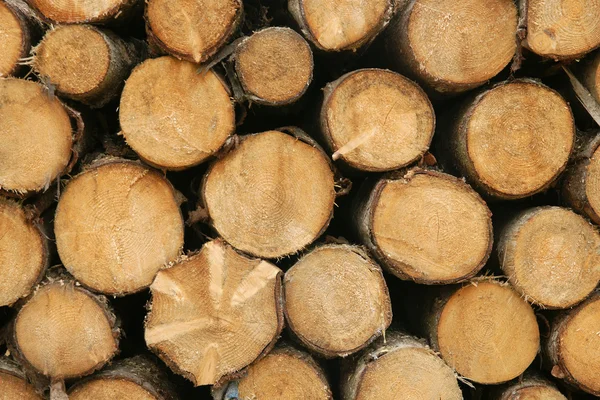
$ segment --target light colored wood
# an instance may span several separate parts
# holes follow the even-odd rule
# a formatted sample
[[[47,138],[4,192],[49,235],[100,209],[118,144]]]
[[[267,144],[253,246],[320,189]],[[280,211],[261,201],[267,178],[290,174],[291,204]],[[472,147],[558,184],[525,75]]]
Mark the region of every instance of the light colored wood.
[[[43,398],[38,394],[33,386],[29,384],[25,375],[18,365],[7,358],[0,358],[0,400],[43,400]]]
[[[288,27],[271,27],[259,31],[242,41],[237,48],[234,57],[237,76],[249,100],[262,104],[277,106],[293,103],[305,93],[311,83],[313,74],[313,56],[310,47],[303,37]]]
[[[34,82],[11,78],[0,78],[0,130],[2,137],[0,144],[0,189],[22,195],[47,189],[53,181],[64,172],[71,158],[71,150],[73,143],[71,123],[68,112],[60,101],[54,97],[49,96],[42,86]]]
[[[133,65],[137,60],[133,46],[128,44],[110,31],[102,30],[90,25],[64,25],[48,31],[39,45],[34,48],[33,68],[38,75],[54,85],[58,94],[81,102],[94,107],[102,107],[118,94]]]
[[[578,58],[600,46],[600,21],[597,16],[600,15],[600,0],[527,0],[527,36],[525,42],[526,47],[539,55],[557,60],[572,59]]]
[[[544,308],[558,309],[571,307],[585,299],[596,287],[600,279],[600,235],[595,227],[582,217],[565,208],[547,206],[530,209],[516,215],[501,232],[498,247],[498,254],[500,265],[514,287],[529,301]]]
[[[300,27],[305,37],[309,40],[318,48],[325,51],[355,51],[371,42],[385,27],[390,21],[394,8],[394,2],[390,0],[289,0],[288,7],[290,12]]]
[[[170,57],[161,57],[154,59],[150,59],[137,66],[127,80],[120,102],[119,118],[123,136],[129,145],[147,162],[161,168],[179,170],[200,164],[218,151],[235,129],[235,113],[228,87],[218,75],[211,70],[199,74],[196,65]]]
[[[243,11],[243,4],[241,0],[147,0],[146,15],[148,38],[150,44],[178,58],[197,63],[206,61],[220,50],[235,32],[240,22]]]
[[[567,398],[556,388],[554,384],[547,380],[536,375],[530,376],[526,375],[523,379],[508,385],[492,389],[492,393],[490,395],[490,400],[567,400]]]
[[[561,379],[575,387],[596,396],[600,396],[600,382],[598,378],[600,374],[600,337],[599,333],[600,319],[600,292],[596,292],[589,299],[572,309],[563,311],[553,322],[548,340],[546,344],[546,355],[551,367],[551,372],[554,377]]]
[[[473,281],[469,284],[440,297],[435,303],[432,313],[427,315],[428,337],[432,346],[452,368],[465,378],[481,384],[497,384],[506,382],[521,375],[533,361],[539,349],[540,335],[536,317],[530,305],[522,299],[516,291],[506,284],[486,279]]]
[[[184,257],[171,268],[160,271],[150,288],[152,295],[150,311],[146,319],[145,340],[150,349],[156,353],[175,371],[193,382],[195,386],[221,383],[235,376],[241,370],[268,352],[280,334],[283,324],[281,286],[281,271],[271,263],[257,259],[252,259],[242,255],[220,240],[206,243],[199,253]]]
[[[386,33],[386,54],[395,64],[399,68],[433,91],[443,94],[459,93],[481,85],[502,71],[512,59],[516,49],[517,9],[512,0],[488,0],[483,2],[478,0],[410,0],[396,16]]]
[[[308,253],[286,272],[284,280],[285,300],[285,315],[290,329],[306,347],[326,357],[346,356],[363,348],[379,336],[384,334],[392,319],[392,312],[388,290],[380,268],[360,247],[344,245],[325,245],[316,248]]]
[[[397,399],[412,400],[432,399],[441,400],[462,400],[463,396],[454,372],[442,359],[421,340],[401,333],[388,331],[384,339],[379,339],[370,346],[354,359],[346,361],[346,373],[341,377],[342,400],[367,400],[371,399],[386,400],[393,400]]]
[[[549,187],[565,168],[574,146],[575,130],[573,116],[568,104],[558,93],[536,81],[530,80],[515,80],[501,83],[477,95],[474,100],[466,103],[457,117],[448,140],[454,163],[457,168],[475,188],[487,196],[499,199],[516,199],[526,197],[542,191]]]
[[[31,46],[31,28],[28,21],[30,15],[30,11],[26,5],[14,0],[4,0],[0,2],[0,77],[5,77],[14,74],[19,68],[19,64],[23,58],[28,57]]]
[[[140,4],[141,0],[28,0],[29,4],[37,9],[46,21],[55,24],[90,23],[99,24],[114,23],[115,20],[121,20],[129,14],[136,5]]]
[[[583,78],[582,80],[587,89],[588,89],[596,101],[600,104],[600,51],[593,53],[584,65],[582,76]]]
[[[116,325],[116,318],[109,308],[106,298],[94,295],[67,278],[51,279],[34,292],[32,296],[17,314],[14,324],[12,353],[33,369],[55,381],[87,375],[106,364],[118,351],[119,331]]]
[[[34,287],[41,279],[48,265],[49,259],[47,238],[36,223],[30,220],[21,206],[15,202],[0,197],[0,306],[11,305],[21,298],[25,297],[30,294]]]
[[[389,272],[401,278],[427,284],[445,284],[463,281],[473,276],[482,269],[489,257],[493,240],[491,213],[483,200],[471,187],[453,176],[427,169],[414,168],[409,170],[391,174],[375,182],[373,187],[366,186],[367,193],[362,193],[361,204],[355,216],[361,240],[367,245]]]
[[[293,130],[286,133],[279,131],[271,131],[240,137],[238,146],[211,166],[205,178],[202,190],[202,196],[213,226],[226,241],[236,248],[259,257],[276,258],[300,251],[321,235],[332,217],[335,195],[333,168],[323,151],[309,138],[302,133],[297,137],[293,137],[298,132]]]
[[[321,131],[331,152],[334,160],[339,160],[356,169],[368,171],[387,171],[401,168],[419,159],[429,149],[435,128],[435,116],[433,108],[427,96],[420,87],[408,79],[392,71],[377,69],[361,69],[349,73],[326,86],[320,117]]]
[[[55,236],[59,255],[64,265],[80,282],[98,292],[114,295],[122,295],[139,291],[149,286],[160,269],[177,259],[182,250],[184,229],[182,217],[173,187],[161,174],[135,162],[107,158],[92,165],[68,183],[59,200],[55,217]]]

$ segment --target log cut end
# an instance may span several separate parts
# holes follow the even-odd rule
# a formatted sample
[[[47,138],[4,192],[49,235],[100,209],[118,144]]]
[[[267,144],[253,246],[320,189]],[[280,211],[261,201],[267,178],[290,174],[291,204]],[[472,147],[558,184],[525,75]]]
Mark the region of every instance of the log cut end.
[[[76,23],[96,23],[105,22],[115,17],[118,12],[125,6],[133,2],[130,0],[31,0],[28,2],[39,11],[46,19],[55,23],[63,24]]]
[[[281,290],[280,270],[268,262],[243,256],[221,241],[213,241],[206,244],[198,254],[184,258],[174,266],[159,273],[150,288],[152,293],[151,310],[146,319],[145,340],[150,349],[156,353],[174,370],[189,379],[197,386],[217,383],[238,372],[263,355],[276,340],[282,329]]]
[[[506,388],[497,396],[492,398],[495,400],[568,400],[558,389],[548,382],[544,380],[539,380],[525,379],[524,381],[517,383]]]
[[[441,92],[459,92],[481,85],[499,73],[512,59],[516,49],[515,36],[517,25],[517,9],[512,0],[494,0],[482,2],[477,0],[417,0],[412,3],[402,21],[403,27],[406,31],[407,46],[414,61],[410,68],[429,85]]]
[[[286,272],[284,281],[286,317],[291,330],[307,347],[328,357],[346,356],[359,350],[384,333],[391,322],[392,312],[388,290],[380,268],[359,248],[345,245],[325,245],[310,252]]]
[[[519,198],[529,196],[548,187],[565,168],[574,144],[575,129],[573,117],[568,104],[558,93],[534,81],[519,81],[510,83],[501,84],[483,94],[467,113],[467,119],[460,128],[465,130],[466,139],[467,163],[486,193],[492,196],[503,198]]]
[[[138,291],[150,285],[159,270],[167,264],[177,259],[183,246],[183,221],[174,190],[169,182],[157,172],[134,162],[112,160],[92,167],[70,181],[60,198],[55,217],[55,230],[58,252],[65,267],[83,284],[102,293],[120,295]]]
[[[259,103],[270,105],[284,105],[294,102],[304,94],[312,80],[313,70],[313,59],[312,52],[307,42],[298,34],[290,28],[271,27],[257,32],[242,42],[236,51],[235,60],[235,66],[239,80],[250,99]]]
[[[0,306],[11,305],[19,299],[28,295],[41,278],[48,263],[48,252],[46,239],[38,227],[27,218],[22,208],[16,203],[0,198]]]
[[[236,30],[242,15],[242,0],[148,0],[146,11],[147,29],[149,33],[149,41],[163,50],[179,58],[198,63],[205,61],[218,52]]]
[[[26,29],[22,21],[13,9],[9,7],[6,3],[0,1],[0,39],[2,43],[2,51],[0,55],[0,77],[11,75],[16,69],[21,58],[25,56],[27,51],[28,43],[26,43],[27,37]]]
[[[8,400],[14,399],[23,400],[43,400],[43,398],[38,394],[33,386],[29,384],[25,376],[19,368],[13,362],[6,359],[0,358],[0,398]]]
[[[332,396],[329,386],[322,370],[308,354],[289,348],[281,348],[273,351],[263,359],[249,367],[247,375],[238,382],[238,400],[267,399],[276,399],[280,398],[293,399],[332,400]]]
[[[321,127],[326,140],[333,152],[333,160],[340,159],[356,169],[370,171],[384,171],[397,169],[412,163],[424,154],[430,146],[435,126],[435,117],[433,108],[426,95],[418,85],[400,75],[390,71],[375,69],[365,69],[349,73],[327,87],[321,114]]]
[[[319,48],[326,51],[336,51],[349,50],[354,51],[373,40],[385,26],[391,17],[392,5],[391,0],[367,0],[363,1],[349,0],[294,0],[289,2],[289,7],[292,14],[309,39]]]
[[[238,249],[260,257],[269,258],[279,257],[300,251],[319,237],[331,219],[335,199],[334,174],[326,156],[320,148],[280,131],[270,131],[243,137],[239,145],[226,156],[213,164],[206,177],[203,188],[203,197],[213,225],[224,239]]]
[[[198,74],[196,65],[170,57],[162,57],[148,60],[136,67],[127,81],[120,101],[119,116],[122,133],[129,145],[146,161],[161,168],[174,169],[183,169],[199,164],[218,151],[235,129],[235,112],[227,87],[217,74],[211,70]]]
[[[52,182],[64,172],[71,158],[71,148],[73,143],[71,123],[68,112],[56,97],[49,95],[42,86],[31,81],[9,78],[0,80],[0,131],[2,135],[0,146],[0,189],[18,193],[34,192],[48,188]]]
[[[452,283],[464,280],[473,276],[482,269],[490,255],[493,239],[491,213],[485,203],[477,193],[461,180],[446,174],[427,170],[415,169],[395,179],[385,179],[380,181],[371,195],[370,209],[371,220],[366,222],[370,227],[370,239],[377,255],[393,274],[401,278],[429,284]]]
[[[587,64],[584,68],[583,81],[585,85],[595,99],[600,105],[600,51],[599,51],[592,55],[590,60],[588,60]]]
[[[600,1],[596,0],[589,1],[577,0],[564,0],[559,3],[542,0],[528,0],[527,5],[527,31],[526,46],[539,55],[556,59],[571,59],[580,57],[600,46],[600,21],[597,17],[600,13]]]
[[[600,216],[600,145],[594,152],[586,169],[585,186],[585,196],[593,212],[588,213],[590,217],[596,216]]]
[[[115,317],[108,311],[105,299],[101,301],[89,292],[70,282],[56,281],[39,288],[17,315],[14,325],[14,338],[15,346],[20,357],[42,374],[57,380],[79,377],[90,373],[106,364],[118,351],[118,334],[114,331]]]
[[[99,400],[128,399],[133,400],[161,400],[146,390],[141,386],[131,381],[120,379],[95,379],[77,387],[76,389],[69,392],[69,400],[86,400],[90,399]]]
[[[539,331],[535,315],[530,305],[521,298],[518,293],[506,285],[491,281],[480,281],[461,288],[450,297],[440,313],[435,341],[444,360],[460,374],[466,378],[482,384],[496,384],[508,381],[522,374],[532,362],[538,352],[540,340]]]
[[[548,308],[568,308],[584,300],[596,287],[600,278],[600,236],[595,228],[585,219],[569,210],[557,207],[539,207],[526,212],[512,222],[505,230],[499,245],[499,259],[502,268],[508,276],[510,281],[529,301]]]

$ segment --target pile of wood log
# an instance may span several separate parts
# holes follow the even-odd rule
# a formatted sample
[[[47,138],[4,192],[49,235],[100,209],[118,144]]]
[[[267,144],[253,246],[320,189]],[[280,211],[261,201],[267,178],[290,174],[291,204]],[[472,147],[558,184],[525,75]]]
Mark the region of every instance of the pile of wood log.
[[[600,0],[138,0],[0,0],[0,399],[153,400],[199,399],[230,400],[332,400],[581,399],[600,395],[600,49]]]

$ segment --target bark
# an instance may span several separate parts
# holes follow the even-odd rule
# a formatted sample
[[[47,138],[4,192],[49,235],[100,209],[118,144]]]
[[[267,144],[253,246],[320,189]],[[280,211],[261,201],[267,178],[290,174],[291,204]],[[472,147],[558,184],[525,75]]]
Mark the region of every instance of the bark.
[[[38,393],[37,393],[34,385],[30,383],[25,373],[18,364],[6,357],[0,357],[0,387],[2,387],[2,394],[7,399],[34,400],[41,400],[44,398]]]
[[[522,398],[526,398],[550,400],[568,400],[558,389],[553,383],[539,374],[535,373],[529,373],[517,382],[512,382],[508,384],[492,389],[490,395],[489,400],[518,400]]]

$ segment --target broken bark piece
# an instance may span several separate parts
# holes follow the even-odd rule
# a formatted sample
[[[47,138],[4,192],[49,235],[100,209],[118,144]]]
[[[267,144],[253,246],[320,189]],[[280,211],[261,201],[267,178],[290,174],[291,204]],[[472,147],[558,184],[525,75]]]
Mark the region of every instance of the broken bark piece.
[[[34,287],[41,279],[48,265],[49,260],[47,239],[38,225],[27,217],[22,207],[15,202],[0,197],[0,306],[11,305],[21,298],[25,297],[30,294]]]
[[[150,45],[181,59],[197,63],[207,61],[223,47],[235,32],[242,18],[243,10],[242,0],[147,0],[146,15],[148,38]]]
[[[340,356],[344,357],[361,349],[384,333],[391,323],[392,313],[388,290],[380,268],[360,247],[344,245],[323,245],[309,252],[286,272],[284,280],[285,315],[290,329],[306,347],[328,358]]]
[[[348,0],[289,0],[288,9],[305,36],[309,40],[319,49],[330,52],[345,51],[355,51],[372,42],[387,25],[391,19],[394,9],[394,2],[390,0],[368,0],[364,1]]]
[[[117,95],[122,88],[124,82],[137,59],[135,48],[121,39],[110,31],[102,30],[90,25],[64,25],[48,31],[39,45],[34,49],[33,68],[36,73],[54,85],[58,94],[94,107],[102,107]]]
[[[12,0],[4,0],[0,2],[0,36],[2,45],[0,55],[0,77],[4,77],[12,75],[18,70],[23,58],[28,56],[31,48],[32,36],[31,28],[29,20],[32,16],[32,12],[23,1]]]
[[[25,374],[17,364],[7,358],[2,357],[0,360],[0,399],[7,400],[11,400],[15,399],[22,400],[44,400],[36,391],[34,385],[29,384]]]
[[[572,113],[566,101],[555,91],[536,81],[523,79],[500,83],[476,96],[473,102],[468,102],[458,115],[449,138],[448,142],[455,166],[475,188],[488,197],[507,200],[523,198],[542,191],[549,187],[565,168],[574,145],[575,133],[575,126]]]
[[[148,357],[136,356],[131,358],[118,361],[99,372],[73,385],[69,390],[69,400],[87,400],[91,399],[98,400],[129,399],[134,400],[173,400],[177,399],[175,388],[171,385],[165,372]]]
[[[432,310],[425,317],[425,329],[433,349],[439,352],[443,359],[462,376],[474,382],[485,384],[497,384],[506,382],[520,376],[533,361],[539,349],[540,336],[536,317],[530,305],[521,298],[519,294],[508,285],[494,280],[486,279],[473,281],[467,285],[444,294],[435,300]]]
[[[565,208],[545,206],[533,208],[517,214],[502,230],[498,245],[498,254],[500,265],[511,283],[527,300],[544,308],[559,309],[571,307],[585,299],[596,287],[600,279],[600,235],[593,225],[584,218]]]
[[[198,74],[196,65],[170,57],[161,57],[156,59],[150,59],[137,66],[127,80],[120,102],[119,118],[123,135],[129,145],[147,162],[161,168],[180,170],[197,165],[216,153],[235,130],[235,112],[228,88],[219,76],[211,70]]]
[[[526,376],[525,378],[516,382],[494,389],[490,396],[490,400],[568,400],[558,389],[555,385],[548,380],[535,375],[531,376]]]
[[[547,357],[551,365],[551,372],[554,377],[561,379],[580,390],[587,392],[596,396],[600,396],[600,382],[598,378],[600,374],[600,337],[599,333],[600,319],[600,292],[595,292],[589,299],[572,309],[566,310],[553,322],[549,338],[546,344]]]
[[[116,318],[110,309],[106,298],[92,294],[65,276],[58,279],[50,279],[39,287],[15,317],[11,353],[25,364],[55,381],[79,377],[90,374],[104,365],[118,352],[119,330],[116,324]]]
[[[353,168],[366,171],[386,171],[398,169],[410,164],[423,156],[430,146],[435,127],[435,116],[433,108],[427,96],[418,85],[406,78],[392,71],[377,69],[362,69],[348,73],[325,87],[324,99],[320,116],[321,132],[334,160],[339,160]]]
[[[141,1],[137,0],[79,0],[75,1],[71,0],[28,0],[29,4],[38,10],[42,17],[47,21],[53,24],[71,24],[80,23],[103,24],[110,24],[125,19]]]
[[[209,168],[201,190],[201,194],[213,226],[226,241],[238,249],[259,257],[268,258],[280,257],[300,251],[321,235],[331,220],[335,200],[334,175],[333,168],[322,149],[303,133],[296,137],[293,129],[289,134],[282,131],[271,131],[240,137],[239,145]]]
[[[600,2],[596,1],[576,0],[527,0],[527,34],[525,42],[525,46],[538,55],[558,60],[575,59],[580,57],[600,46],[600,23],[597,17],[600,13]]]
[[[246,375],[237,381],[232,382],[220,389],[213,391],[213,399],[218,400],[226,400],[234,398],[241,400],[266,399],[276,399],[280,398],[293,399],[333,400],[331,391],[323,370],[309,354],[286,345],[280,345],[262,359],[249,367]]]
[[[451,94],[463,92],[481,85],[502,71],[513,58],[516,48],[515,36],[517,29],[517,9],[512,0],[493,0],[482,2],[478,0],[410,0],[396,15],[385,34],[387,55],[395,66],[420,82],[426,88],[442,94]]]
[[[432,399],[455,400],[462,400],[463,396],[454,372],[442,359],[421,340],[398,332],[387,332],[385,340],[379,339],[354,359],[346,361],[346,373],[341,376],[342,400],[366,400],[370,399],[389,400],[399,399],[410,400]]]
[[[493,237],[491,213],[483,200],[471,187],[458,178],[432,170],[414,168],[410,170],[391,174],[376,182],[373,188],[362,198],[355,218],[360,237],[387,270],[400,278],[426,284],[447,284],[463,281],[477,274],[488,260],[492,247]]]
[[[159,173],[136,162],[108,158],[93,164],[67,184],[58,203],[55,218],[55,236],[59,255],[66,268],[80,282],[93,290],[110,295],[123,295],[139,291],[149,286],[159,270],[167,264],[176,260],[180,254],[183,246],[184,225],[175,192],[170,183]]]
[[[261,104],[273,106],[280,106],[292,103],[299,99],[307,90],[312,80],[313,74],[313,56],[310,47],[303,37],[288,27],[271,27],[258,31],[241,42],[234,53],[235,69],[239,80],[249,100]]]
[[[587,89],[588,89],[596,101],[600,104],[600,50],[599,52],[594,53],[591,57],[584,65],[582,73],[582,80]]]
[[[58,99],[48,93],[43,86],[33,82],[14,78],[0,78],[0,133],[2,137],[0,144],[0,189],[20,195],[24,195],[33,192],[44,190],[65,171],[71,159],[73,142],[71,122],[68,111]]]
[[[205,244],[199,253],[184,257],[171,268],[160,271],[150,288],[152,295],[150,311],[146,320],[145,339],[148,347],[176,372],[193,382],[195,386],[221,383],[235,376],[241,370],[268,352],[280,334],[283,324],[281,288],[281,271],[269,262],[244,256],[219,239]]]

